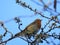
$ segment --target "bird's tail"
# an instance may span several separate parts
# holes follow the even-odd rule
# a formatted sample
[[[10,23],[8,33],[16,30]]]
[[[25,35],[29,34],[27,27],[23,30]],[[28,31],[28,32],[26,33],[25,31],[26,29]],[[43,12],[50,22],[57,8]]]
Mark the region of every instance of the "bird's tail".
[[[20,36],[24,37],[26,34],[26,30],[24,30],[16,34],[15,35],[14,37],[20,37]]]

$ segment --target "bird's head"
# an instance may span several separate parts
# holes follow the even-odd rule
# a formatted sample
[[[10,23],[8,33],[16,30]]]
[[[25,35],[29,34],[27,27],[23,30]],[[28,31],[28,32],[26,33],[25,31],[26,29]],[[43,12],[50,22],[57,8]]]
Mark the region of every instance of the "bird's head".
[[[35,23],[37,23],[38,27],[41,28],[41,20],[39,19],[37,19],[36,18]]]

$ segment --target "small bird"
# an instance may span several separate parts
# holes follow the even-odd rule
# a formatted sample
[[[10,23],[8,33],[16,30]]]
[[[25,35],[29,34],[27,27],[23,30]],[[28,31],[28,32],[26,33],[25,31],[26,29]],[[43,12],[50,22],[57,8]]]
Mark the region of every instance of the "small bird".
[[[24,37],[32,38],[31,37],[31,36],[35,36],[40,29],[41,27],[41,20],[39,19],[37,19],[34,21],[26,27],[23,31],[19,32],[12,37],[10,38],[6,41],[5,42],[9,41],[17,37],[21,37],[19,36]]]
[[[15,36],[19,37],[20,36],[29,36],[27,37],[31,38],[31,36],[35,36],[40,29],[41,27],[41,20],[40,19],[36,19],[36,20],[27,26],[23,31],[16,34]]]

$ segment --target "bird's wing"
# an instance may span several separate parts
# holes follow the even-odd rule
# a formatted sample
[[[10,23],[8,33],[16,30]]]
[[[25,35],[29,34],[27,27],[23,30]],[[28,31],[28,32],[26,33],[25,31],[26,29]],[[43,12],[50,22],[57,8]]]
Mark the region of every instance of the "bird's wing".
[[[37,24],[34,24],[30,26],[26,29],[28,31],[25,31],[29,34],[33,34],[34,32],[38,31],[38,29]]]
[[[27,32],[30,32],[28,30],[32,27],[29,25],[35,24],[33,23],[32,23],[28,25],[23,31],[19,32],[16,34],[14,35],[17,37],[21,36],[25,36]]]

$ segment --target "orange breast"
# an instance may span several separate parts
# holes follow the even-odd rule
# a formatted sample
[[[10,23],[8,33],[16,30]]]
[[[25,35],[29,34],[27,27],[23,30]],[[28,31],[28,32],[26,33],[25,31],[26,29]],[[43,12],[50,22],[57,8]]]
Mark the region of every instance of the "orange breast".
[[[41,27],[41,21],[39,20],[38,19],[37,23],[39,30]]]

